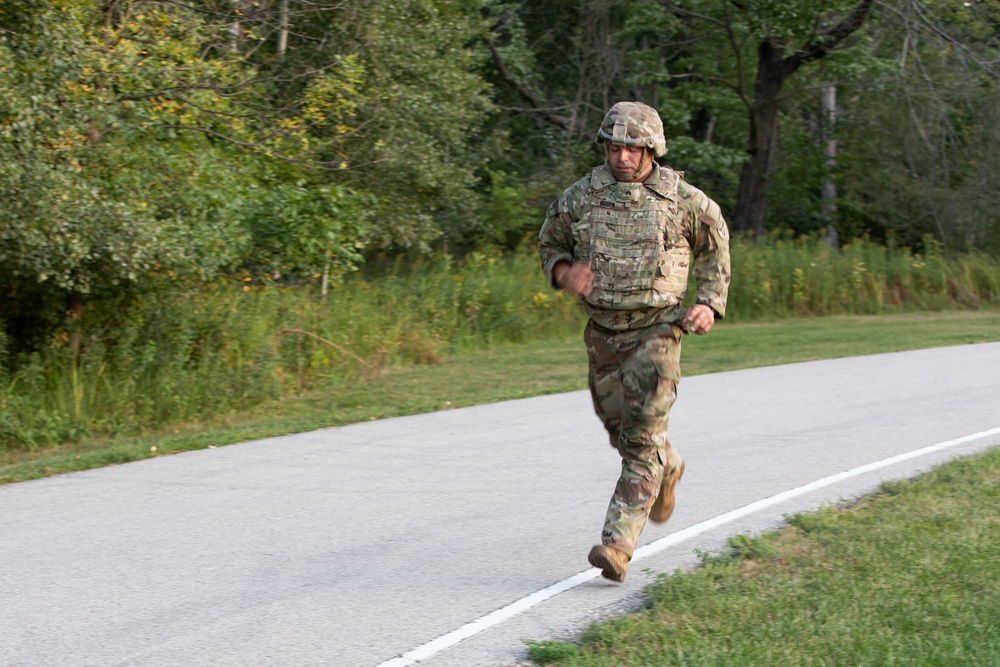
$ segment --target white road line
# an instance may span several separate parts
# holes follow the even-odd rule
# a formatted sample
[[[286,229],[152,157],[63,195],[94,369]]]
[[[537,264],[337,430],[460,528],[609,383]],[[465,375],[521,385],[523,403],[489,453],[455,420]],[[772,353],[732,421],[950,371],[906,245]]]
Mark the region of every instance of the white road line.
[[[796,497],[866,473],[962,444],[994,435],[1000,434],[1000,426],[923,448],[851,469],[769,497],[696,524],[641,547],[634,552],[632,562],[640,560],[699,535],[753,513]],[[525,597],[381,664],[376,667],[409,667],[429,658],[485,630],[498,625],[560,593],[569,590],[598,577],[601,571],[593,568],[559,582]]]

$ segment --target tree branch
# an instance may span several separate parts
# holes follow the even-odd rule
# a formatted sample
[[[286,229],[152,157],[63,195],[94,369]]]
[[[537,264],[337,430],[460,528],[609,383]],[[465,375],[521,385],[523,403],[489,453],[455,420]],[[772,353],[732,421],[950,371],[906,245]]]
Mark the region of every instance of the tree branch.
[[[912,0],[911,4],[915,13],[929,30],[939,38],[953,47],[959,52],[965,54],[986,71],[994,78],[1000,78],[1000,74],[996,68],[996,61],[986,60],[946,32],[940,25],[929,16],[923,3],[918,0]]]
[[[668,0],[658,0],[659,4],[665,9],[681,16],[692,18],[715,24],[720,27],[727,28],[724,22],[707,15],[684,8]],[[745,8],[734,2],[740,10]]]
[[[837,46],[862,26],[875,0],[863,0],[838,24],[823,33],[814,41],[784,60],[783,67],[786,76],[791,74],[804,64],[824,57]]]
[[[488,39],[484,39],[492,55],[493,61],[500,75],[509,86],[531,105],[533,110],[537,112],[548,122],[564,130],[570,129],[571,121],[567,117],[552,112],[550,106],[546,104],[536,95],[525,86],[510,72],[492,41]]]
[[[156,127],[175,130],[201,133],[243,148],[259,151],[270,157],[311,168],[333,171],[345,171],[357,169],[385,161],[389,158],[379,158],[363,164],[342,167],[343,161],[324,161],[303,159],[274,152],[263,144],[243,141],[204,127],[190,125],[168,124],[160,124]]]

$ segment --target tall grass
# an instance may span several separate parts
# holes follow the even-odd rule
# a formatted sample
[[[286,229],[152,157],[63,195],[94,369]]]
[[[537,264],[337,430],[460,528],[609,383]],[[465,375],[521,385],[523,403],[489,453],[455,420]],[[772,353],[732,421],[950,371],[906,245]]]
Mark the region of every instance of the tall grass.
[[[730,293],[731,317],[742,321],[799,315],[870,314],[914,310],[936,310],[959,307],[973,307],[1000,302],[1000,260],[980,254],[972,254],[950,259],[943,256],[934,242],[927,240],[928,253],[918,256],[905,249],[879,246],[865,241],[858,241],[840,250],[831,248],[820,238],[793,240],[779,238],[763,243],[736,241],[733,247],[733,279]]]
[[[547,287],[532,249],[511,254],[475,253],[458,262],[446,256],[413,264],[400,260],[379,267],[379,277],[347,279],[322,300],[314,286],[293,288],[231,280],[189,291],[146,295],[111,322],[88,320],[80,353],[73,356],[65,337],[56,337],[41,351],[10,359],[8,342],[0,328],[0,450],[23,449],[102,436],[137,433],[173,423],[219,416],[330,383],[354,383],[392,364],[435,363],[447,354],[531,338],[566,335],[584,322],[576,301]],[[743,321],[794,316],[972,307],[1000,303],[1000,261],[980,255],[948,259],[934,252],[921,256],[860,242],[837,252],[816,241],[778,240],[760,243],[734,239],[729,319]]]
[[[290,288],[228,280],[193,292],[151,295],[138,301],[109,335],[103,322],[90,322],[80,354],[74,358],[65,337],[56,337],[47,348],[4,364],[6,340],[0,336],[0,448],[29,448],[97,436],[139,432],[171,422],[221,415],[329,382],[356,382],[390,364],[435,363],[452,351],[485,347],[537,335],[558,335],[580,325],[579,309],[572,298],[547,288],[534,256],[526,252],[507,256],[477,253],[458,263],[447,257],[415,264],[396,263],[375,280],[353,279],[333,288],[324,301],[313,287]]]

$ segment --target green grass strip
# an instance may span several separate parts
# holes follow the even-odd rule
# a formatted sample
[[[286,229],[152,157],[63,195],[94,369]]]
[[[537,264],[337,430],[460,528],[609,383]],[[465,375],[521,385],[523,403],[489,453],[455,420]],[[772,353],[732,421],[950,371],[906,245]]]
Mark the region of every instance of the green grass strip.
[[[9,483],[180,452],[358,422],[441,410],[586,388],[586,355],[580,333],[547,337],[544,329],[532,340],[501,345],[482,351],[446,355],[436,363],[387,366],[367,375],[350,378],[292,397],[272,401],[210,419],[179,421],[138,436],[86,440],[77,443],[0,452],[0,483]],[[684,376],[803,361],[1000,340],[1000,310],[952,311],[873,316],[843,316],[781,320],[777,322],[734,324],[723,321],[706,337],[686,337],[682,357]]]
[[[694,572],[663,575],[648,590],[651,599],[646,610],[588,628],[579,645],[559,642],[529,642],[529,652],[537,663],[564,666],[641,666],[784,667],[801,665],[958,667],[995,666],[1000,655],[1000,561],[995,554],[1000,535],[1000,447],[979,455],[949,462],[914,480],[884,484],[882,490],[847,508],[829,508],[789,517],[786,529],[756,537],[730,537],[728,553],[704,556],[703,566]]]

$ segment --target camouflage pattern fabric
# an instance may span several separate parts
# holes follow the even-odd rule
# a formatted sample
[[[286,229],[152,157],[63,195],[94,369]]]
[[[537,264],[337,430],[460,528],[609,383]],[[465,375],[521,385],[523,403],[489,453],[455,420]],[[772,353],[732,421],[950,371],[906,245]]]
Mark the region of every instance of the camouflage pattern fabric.
[[[683,236],[670,222],[677,220],[676,209],[677,178],[659,180],[653,185],[619,182],[602,170],[593,175],[581,218],[572,226],[578,261],[589,263],[594,275],[594,290],[586,299],[592,305],[615,310],[636,310],[644,308],[662,308],[675,305],[682,299],[686,289],[688,267],[690,262],[690,248]]]
[[[701,191],[684,181],[682,174],[653,162],[651,174],[640,183],[619,183],[606,163],[568,188],[549,207],[539,237],[539,253],[545,275],[553,287],[553,268],[560,262],[589,264],[594,276],[594,290],[581,302],[590,319],[585,334],[590,369],[589,382],[594,406],[622,460],[621,473],[609,506],[602,534],[602,544],[619,549],[631,557],[660,488],[666,463],[675,459],[666,435],[670,410],[675,400],[681,375],[679,360],[689,271],[693,273],[697,287],[696,302],[712,307],[718,320],[725,316],[730,278],[729,232],[718,205]],[[654,110],[639,109],[647,121],[636,118],[634,103],[621,103],[612,108],[599,134],[599,141],[646,146],[661,156],[662,125]]]
[[[669,414],[677,395],[677,386],[680,380],[681,328],[669,324],[657,325],[639,330],[618,332],[604,329],[590,321],[585,331],[584,338],[588,353],[590,390],[595,410],[608,432],[611,445],[617,449],[622,459],[621,473],[609,505],[602,534],[602,543],[620,549],[631,557],[661,485],[665,464],[670,458],[670,444],[666,437]]]
[[[606,114],[596,139],[598,143],[609,142],[617,145],[634,146],[642,146],[652,149],[655,156],[661,157],[667,153],[662,121],[657,111],[651,107],[640,102],[619,102],[612,106]]]
[[[596,324],[611,330],[628,330],[664,323],[679,323],[683,316],[689,270],[693,273],[697,286],[697,302],[711,306],[720,320],[725,314],[730,278],[729,232],[718,205],[701,191],[685,182],[680,173],[654,163],[651,175],[643,183],[619,183],[605,164],[570,187],[549,208],[539,236],[539,253],[546,276],[552,283],[552,268],[560,261],[589,263],[595,274],[595,289],[584,302],[585,311]]]

